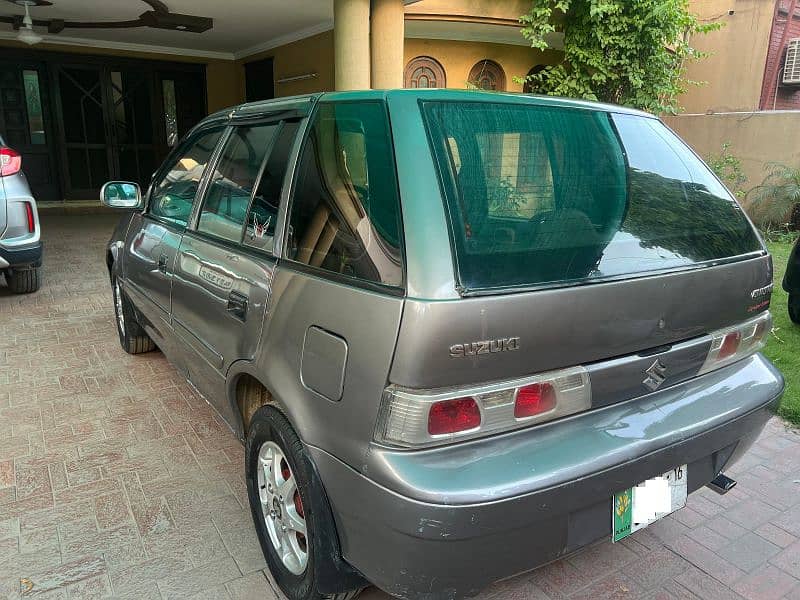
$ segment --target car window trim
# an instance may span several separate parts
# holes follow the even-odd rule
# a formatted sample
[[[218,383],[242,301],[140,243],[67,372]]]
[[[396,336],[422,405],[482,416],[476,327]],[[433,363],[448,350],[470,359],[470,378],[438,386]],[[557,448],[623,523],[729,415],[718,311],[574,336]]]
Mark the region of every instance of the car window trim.
[[[205,200],[212,174],[216,169],[222,153],[233,132],[233,128],[228,122],[203,172],[187,223],[186,230],[194,230],[199,219],[200,209]]]
[[[226,250],[238,255],[242,255],[253,260],[266,260],[273,264],[278,264],[278,257],[268,252],[247,246],[201,231],[188,229],[183,232],[183,236],[202,241]]]
[[[275,147],[278,143],[278,139],[286,126],[287,119],[281,119],[277,121],[278,125],[278,129],[272,137],[269,148],[264,156],[253,184],[253,189],[250,193],[250,199],[247,203],[247,209],[244,213],[244,220],[241,233],[239,237],[239,242],[242,246],[250,248],[244,241],[247,231],[247,225],[250,221],[250,211],[252,211],[258,189],[261,185],[261,180],[267,168],[267,164],[275,151]],[[281,192],[278,198],[278,210],[280,210],[281,199],[283,196],[283,182],[281,182]],[[275,248],[275,235],[273,232],[272,239],[272,247]],[[275,222],[276,230],[278,224]]]
[[[314,277],[318,279],[327,281],[352,288],[356,288],[388,296],[402,298],[406,297],[406,291],[405,286],[399,287],[363,279],[328,270],[298,262],[286,257],[278,257],[278,266],[285,268],[294,272]]]
[[[288,227],[289,212],[292,200],[299,163],[299,159],[308,137],[319,102],[315,102],[313,108],[298,122],[298,128],[293,145],[288,158],[286,171],[282,185],[274,238],[272,254],[279,259],[283,254]]]

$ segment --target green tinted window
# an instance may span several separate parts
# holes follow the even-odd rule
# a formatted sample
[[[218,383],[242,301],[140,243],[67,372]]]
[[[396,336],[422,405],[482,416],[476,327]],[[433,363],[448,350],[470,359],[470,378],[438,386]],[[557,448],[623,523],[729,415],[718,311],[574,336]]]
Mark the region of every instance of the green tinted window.
[[[461,285],[465,290],[564,283],[683,267],[696,263],[735,256],[762,249],[757,236],[733,199],[706,168],[661,122],[650,118],[586,110],[520,104],[428,102],[423,109],[443,181]]]
[[[290,227],[287,254],[292,260],[359,279],[394,286],[402,286],[402,267],[400,210],[393,151],[385,106],[379,102],[321,103],[315,114],[314,121],[299,160],[289,220]]]

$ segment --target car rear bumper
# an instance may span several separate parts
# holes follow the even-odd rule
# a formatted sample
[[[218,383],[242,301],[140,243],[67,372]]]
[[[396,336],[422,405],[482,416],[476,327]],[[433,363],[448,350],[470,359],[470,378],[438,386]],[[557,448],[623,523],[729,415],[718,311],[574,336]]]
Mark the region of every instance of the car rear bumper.
[[[42,265],[43,246],[42,242],[38,241],[31,244],[7,246],[0,243],[0,269],[12,267],[18,268],[23,267],[37,267]]]
[[[777,406],[783,391],[783,377],[764,357],[758,355],[687,384],[528,431],[424,453],[381,453],[387,472],[394,471],[395,484],[385,479],[384,470],[364,476],[322,450],[310,448],[336,517],[343,557],[369,580],[386,591],[401,598],[455,598],[473,595],[493,582],[534,568],[570,553],[594,541],[611,536],[611,506],[614,493],[687,463],[689,492],[702,487],[749,448]],[[480,474],[492,484],[481,490]],[[580,455],[586,451],[596,457],[587,461]],[[533,474],[527,481],[521,474],[525,472]],[[527,489],[519,490],[520,480]]]

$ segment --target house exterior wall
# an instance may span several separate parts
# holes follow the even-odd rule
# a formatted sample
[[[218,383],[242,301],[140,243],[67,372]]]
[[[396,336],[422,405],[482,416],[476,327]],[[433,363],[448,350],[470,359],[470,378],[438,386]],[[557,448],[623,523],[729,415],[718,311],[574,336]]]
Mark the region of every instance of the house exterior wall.
[[[523,85],[514,81],[514,77],[524,77],[532,67],[542,64],[553,64],[558,58],[560,53],[552,52],[545,53],[529,47],[503,44],[441,40],[406,39],[405,48],[405,63],[418,56],[428,56],[437,60],[445,70],[447,88],[468,88],[469,74],[473,66],[480,61],[487,59],[494,61],[502,67],[506,76],[506,91],[521,92]]]
[[[730,143],[730,152],[740,160],[744,171],[748,178],[745,189],[749,189],[761,183],[766,175],[764,164],[771,162],[778,162],[795,165],[800,164],[800,144],[797,143],[796,132],[800,131],[800,112],[779,112],[763,111],[751,113],[727,113],[708,115],[682,115],[666,117],[665,122],[671,127],[705,159],[720,153],[722,143],[726,142]]]
[[[275,59],[273,64],[276,96],[283,97],[321,91],[331,91],[335,89],[334,59],[334,31],[328,31],[298,41],[242,58],[236,62],[240,101],[244,101],[245,93],[244,64],[249,62],[271,57]],[[317,78],[285,83],[276,83],[282,79],[316,72]]]
[[[692,0],[690,8],[703,23],[718,22],[723,25],[720,30],[692,37],[692,43],[698,50],[709,53],[709,57],[687,64],[687,79],[706,83],[699,86],[691,86],[679,101],[686,113],[697,113],[758,110],[760,102],[763,76],[773,19],[775,0]]]
[[[424,14],[434,16],[447,16],[467,18],[476,17],[486,19],[511,19],[515,21],[523,14],[529,11],[531,6],[530,0],[461,0],[457,1],[451,0],[424,0],[406,6],[406,14]]]
[[[773,12],[773,19],[762,89],[760,109],[765,110],[795,110],[800,109],[800,86],[782,86],[783,67],[785,63],[786,49],[789,40],[800,37],[800,2],[795,2],[794,16],[789,16],[789,9],[792,4],[791,0],[783,0],[778,2],[778,9]]]

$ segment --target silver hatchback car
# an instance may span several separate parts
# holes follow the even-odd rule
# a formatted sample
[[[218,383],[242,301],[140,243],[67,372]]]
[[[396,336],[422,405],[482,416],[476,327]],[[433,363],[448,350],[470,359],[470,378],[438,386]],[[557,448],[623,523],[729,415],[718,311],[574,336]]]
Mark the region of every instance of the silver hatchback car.
[[[105,204],[129,209],[111,238],[107,254],[121,344],[130,354],[160,348],[205,396],[245,444],[246,480],[254,521],[270,571],[289,600],[350,599],[369,582],[400,598],[455,598],[473,595],[494,581],[534,568],[603,538],[618,541],[686,504],[687,494],[707,484],[724,494],[735,482],[722,474],[754,441],[782,396],[783,378],[759,352],[771,330],[772,263],[763,242],[734,199],[703,163],[658,118],[619,107],[531,96],[438,90],[332,93],[250,104],[210,116],[187,135],[158,171],[145,195],[133,183],[111,182],[102,190]]]
[[[36,203],[22,169],[22,156],[7,145],[0,135],[0,272],[4,273],[9,289],[14,293],[31,293],[39,289],[41,280],[42,246],[40,239],[40,226]]]

